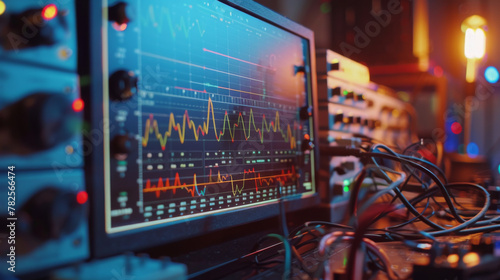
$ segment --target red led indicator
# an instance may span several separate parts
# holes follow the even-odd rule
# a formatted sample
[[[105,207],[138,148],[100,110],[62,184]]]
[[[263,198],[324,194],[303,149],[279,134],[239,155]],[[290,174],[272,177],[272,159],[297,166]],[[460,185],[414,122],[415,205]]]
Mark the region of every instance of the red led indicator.
[[[444,72],[443,70],[440,66],[436,66],[435,68],[434,66],[434,71],[433,71],[435,76],[438,77],[442,77]]]
[[[113,22],[112,25],[115,30],[120,31],[124,31],[127,27],[127,23],[117,24],[119,23]]]
[[[84,107],[84,103],[82,99],[78,98],[79,99],[74,100],[72,106],[73,110],[76,112],[80,112],[82,111]]]
[[[54,4],[50,4],[46,6],[45,6],[42,11],[42,18],[46,20],[50,20],[56,17],[58,12],[57,8]]]
[[[460,134],[462,131],[462,127],[460,123],[456,122],[454,122],[453,124],[452,122],[451,129],[452,133],[456,134]]]
[[[76,197],[77,201],[79,204],[83,204],[87,202],[88,198],[88,195],[86,191],[82,191],[78,192]]]

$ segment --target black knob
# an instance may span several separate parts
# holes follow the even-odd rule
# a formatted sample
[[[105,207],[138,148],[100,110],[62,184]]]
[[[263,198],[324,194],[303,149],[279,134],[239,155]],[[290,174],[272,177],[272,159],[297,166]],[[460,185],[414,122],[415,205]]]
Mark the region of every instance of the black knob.
[[[46,187],[35,194],[20,208],[20,217],[22,217],[23,225],[21,228],[24,234],[29,234],[34,238],[43,241],[51,239],[57,239],[64,235],[72,233],[78,226],[84,216],[84,206],[77,201],[77,193],[53,187]]]
[[[123,2],[119,2],[114,5],[108,8],[108,19],[111,21],[115,22],[120,25],[122,24],[126,24],[131,21],[130,20],[126,12],[127,3]]]
[[[115,101],[124,101],[129,99],[138,92],[137,86],[138,80],[132,71],[118,70],[111,75],[109,81],[109,90],[110,98]]]
[[[346,98],[347,99],[354,99],[354,95],[355,96],[353,91],[346,91],[345,90],[344,95]]]
[[[359,101],[364,101],[365,99],[365,98],[364,94],[360,93],[361,94],[356,94],[356,100]]]
[[[0,110],[0,135],[4,135],[0,145],[0,153],[27,154],[49,149],[73,137],[80,128],[81,124],[81,118],[72,108],[72,102],[65,96],[58,94],[37,93],[28,96]]]
[[[125,160],[127,157],[130,151],[132,145],[131,140],[131,138],[127,135],[122,134],[118,134],[113,137],[111,141],[110,146],[111,153],[113,157],[119,160]]]
[[[311,106],[305,106],[300,109],[300,118],[303,120],[309,120],[310,116],[311,118],[313,114],[313,107]]]

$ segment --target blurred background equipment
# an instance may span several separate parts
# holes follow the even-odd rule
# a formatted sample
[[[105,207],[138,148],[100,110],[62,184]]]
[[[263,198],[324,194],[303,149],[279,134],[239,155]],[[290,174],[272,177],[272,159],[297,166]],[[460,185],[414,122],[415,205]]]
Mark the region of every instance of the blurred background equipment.
[[[393,90],[376,84],[370,81],[369,68],[330,50],[317,50],[317,62],[319,113],[320,125],[320,144],[337,147],[346,146],[357,150],[365,143],[384,143],[391,147],[405,147],[416,141],[416,117],[415,110],[407,103],[401,100]],[[364,166],[357,157],[322,156],[321,161],[321,167],[329,166],[328,174],[319,182],[325,186],[320,189],[325,192],[322,196],[325,201],[332,204],[332,221],[338,221],[339,215],[345,206],[342,202],[346,202],[350,194],[351,184]],[[327,174],[324,168],[321,173]]]
[[[18,275],[25,275],[49,268],[67,264],[86,259],[89,255],[87,192],[83,168],[84,164],[81,131],[84,105],[81,99],[77,69],[77,54],[76,11],[73,3],[69,0],[57,5],[51,4],[41,5],[39,1],[2,1],[0,7],[0,161],[5,179],[9,178],[9,186],[5,180],[4,188],[0,194],[2,223],[7,222],[11,210],[17,218],[15,230],[15,243],[3,239],[0,244],[3,275],[6,271],[10,257],[3,253],[15,245],[17,266]],[[12,235],[8,227],[2,226],[2,234]],[[13,189],[16,195],[8,200],[7,196]]]

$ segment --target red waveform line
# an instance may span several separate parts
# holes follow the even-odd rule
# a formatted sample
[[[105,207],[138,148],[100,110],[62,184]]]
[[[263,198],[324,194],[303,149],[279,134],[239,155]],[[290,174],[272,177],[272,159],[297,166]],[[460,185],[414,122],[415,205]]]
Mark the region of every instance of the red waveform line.
[[[146,192],[155,192],[157,198],[159,198],[161,191],[165,192],[170,189],[174,195],[177,188],[181,188],[186,190],[193,198],[197,193],[200,197],[204,195],[206,190],[206,186],[204,186],[203,191],[198,191],[198,185],[196,181],[196,174],[193,175],[193,185],[188,185],[185,183],[181,183],[179,173],[176,172],[174,182],[172,186],[170,184],[170,179],[166,178],[165,181],[165,186],[161,177],[160,177],[157,185],[152,185],[150,180],[148,179],[146,183],[145,187],[143,191]]]
[[[264,183],[268,186],[275,181],[280,183],[280,185],[284,185],[286,183],[290,180],[292,180],[295,178],[297,178],[297,174],[293,165],[291,169],[292,170],[287,170],[286,174],[284,169],[281,173],[280,175],[276,175],[272,177],[261,177],[260,173],[257,173],[255,177],[255,183],[256,191],[258,186],[258,185],[263,186]]]
[[[209,185],[230,182],[231,184],[233,196],[236,196],[237,193],[241,194],[245,187],[245,182],[252,179],[255,183],[256,192],[259,192],[259,186],[269,186],[275,182],[279,182],[283,185],[290,180],[296,179],[297,175],[294,166],[292,166],[291,170],[281,170],[281,174],[266,176],[261,176],[261,173],[257,173],[254,168],[243,171],[243,179],[233,179],[233,175],[229,174],[221,175],[219,170],[216,181],[212,179],[212,171],[210,168],[209,179],[207,183],[197,183],[196,174],[193,175],[193,184],[182,183],[177,172],[175,176],[173,185],[170,184],[170,179],[166,178],[165,181],[160,177],[157,185],[153,185],[149,179],[146,182],[143,192],[155,192],[157,198],[160,197],[161,192],[167,192],[169,189],[174,194],[176,194],[176,189],[180,188],[184,189],[194,197],[195,195],[204,196],[206,192],[206,186]],[[246,178],[247,174],[251,174],[255,174],[253,178]],[[234,182],[242,182],[241,188]],[[203,190],[199,192],[198,187],[203,186]]]

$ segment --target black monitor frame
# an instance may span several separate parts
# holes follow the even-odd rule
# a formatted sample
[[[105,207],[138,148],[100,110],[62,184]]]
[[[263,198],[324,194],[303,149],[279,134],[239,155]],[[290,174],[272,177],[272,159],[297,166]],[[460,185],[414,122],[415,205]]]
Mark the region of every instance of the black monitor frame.
[[[90,228],[91,252],[94,257],[102,257],[120,253],[148,248],[155,245],[164,244],[187,239],[202,235],[208,232],[227,229],[264,219],[274,217],[279,214],[279,203],[272,203],[224,212],[191,219],[187,222],[168,224],[164,224],[110,234],[105,232],[105,201],[103,172],[104,168],[103,157],[104,153],[103,136],[107,124],[103,122],[103,104],[102,99],[103,89],[102,71],[94,71],[102,68],[102,49],[103,43],[101,33],[102,11],[102,1],[78,1],[77,6],[79,13],[78,23],[79,27],[79,71],[84,81],[92,81],[88,83],[82,82],[81,89],[86,104],[85,118],[90,128],[87,133],[84,150],[86,158],[85,164],[87,185],[90,196]],[[220,0],[218,1],[308,40],[309,44],[310,66],[307,84],[311,93],[310,100],[314,109],[313,124],[314,135],[311,139],[318,148],[318,136],[316,69],[314,35],[312,31],[266,8],[255,2],[246,0]],[[317,175],[319,163],[317,148],[314,152],[315,181],[316,191],[314,195],[298,199],[283,201],[285,211],[290,212],[318,205],[319,201]]]

